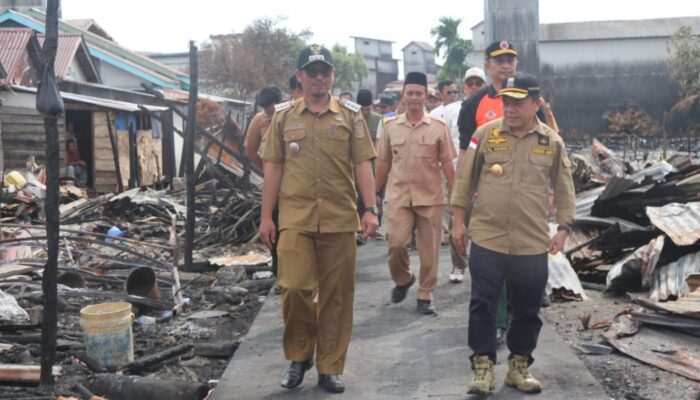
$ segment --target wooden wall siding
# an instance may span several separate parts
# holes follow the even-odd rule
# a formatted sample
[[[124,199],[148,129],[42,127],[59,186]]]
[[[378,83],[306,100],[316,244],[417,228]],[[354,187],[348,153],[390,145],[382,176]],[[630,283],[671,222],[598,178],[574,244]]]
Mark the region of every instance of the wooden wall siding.
[[[26,168],[26,162],[28,157],[33,155],[37,164],[45,165],[45,134],[43,118],[36,109],[5,106],[0,106],[0,120],[2,124],[2,138],[5,167],[9,170],[14,169]],[[65,117],[60,117],[58,123],[60,150],[61,175],[65,175]]]
[[[118,145],[118,149],[120,161],[120,168],[122,179],[122,183],[124,188],[128,188],[128,183],[130,175],[129,148],[129,132],[125,130],[116,131]]]
[[[162,173],[162,138],[153,138],[153,134],[152,130],[141,130],[137,132],[137,146],[140,181],[141,185],[150,185],[161,179]]]
[[[103,193],[116,191],[117,187],[117,178],[107,123],[107,114],[103,111],[93,112],[94,152],[94,158],[95,162],[94,169],[95,174],[94,185],[97,192]],[[111,121],[114,130],[114,120],[115,116],[113,112],[109,112],[109,117]]]

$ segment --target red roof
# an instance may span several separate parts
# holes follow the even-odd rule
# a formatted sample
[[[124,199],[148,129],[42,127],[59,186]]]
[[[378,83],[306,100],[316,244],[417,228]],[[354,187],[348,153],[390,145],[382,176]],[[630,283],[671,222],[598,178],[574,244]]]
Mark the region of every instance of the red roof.
[[[4,67],[7,73],[7,77],[1,82],[5,84],[21,83],[25,72],[29,66],[26,55],[28,44],[33,34],[32,29],[24,28],[0,28],[0,62]]]

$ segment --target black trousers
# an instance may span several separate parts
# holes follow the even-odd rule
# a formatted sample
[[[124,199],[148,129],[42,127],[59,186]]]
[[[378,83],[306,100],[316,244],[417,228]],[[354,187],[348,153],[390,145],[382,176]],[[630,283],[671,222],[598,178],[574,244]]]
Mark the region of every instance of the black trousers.
[[[511,353],[530,357],[536,346],[542,322],[538,315],[542,297],[548,278],[548,258],[547,253],[523,256],[503,254],[483,248],[472,242],[470,253],[471,297],[469,309],[468,344],[475,355],[488,355],[495,362],[497,349],[496,332],[496,311],[499,295],[505,279],[508,287],[510,318],[510,326],[507,336],[507,345]]]

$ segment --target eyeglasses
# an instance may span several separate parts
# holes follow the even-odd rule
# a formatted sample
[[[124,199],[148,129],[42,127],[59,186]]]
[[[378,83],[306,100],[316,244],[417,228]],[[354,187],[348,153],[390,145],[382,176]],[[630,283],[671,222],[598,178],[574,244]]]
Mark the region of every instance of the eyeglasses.
[[[330,76],[332,72],[332,68],[325,66],[327,67],[311,68],[307,68],[303,69],[304,72],[308,77],[313,78],[317,77],[319,74],[323,77],[326,78]]]
[[[464,82],[467,87],[480,87],[485,83],[481,80],[468,80]]]
[[[500,65],[507,64],[515,65],[517,62],[517,58],[513,56],[509,55],[505,55],[499,57],[493,58],[493,60],[496,64]]]

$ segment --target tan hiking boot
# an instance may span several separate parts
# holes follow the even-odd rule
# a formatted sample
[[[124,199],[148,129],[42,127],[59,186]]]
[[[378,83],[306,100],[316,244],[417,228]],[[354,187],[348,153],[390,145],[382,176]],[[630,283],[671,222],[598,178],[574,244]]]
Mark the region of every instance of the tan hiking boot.
[[[527,393],[539,393],[542,389],[540,382],[530,375],[528,368],[529,358],[525,356],[517,355],[513,355],[508,361],[508,372],[505,381],[507,385],[515,387],[521,391]]]
[[[472,368],[474,371],[474,377],[468,388],[468,394],[481,394],[483,395],[491,393],[495,386],[494,383],[494,362],[486,355],[482,355],[480,356],[475,356],[472,361]]]

